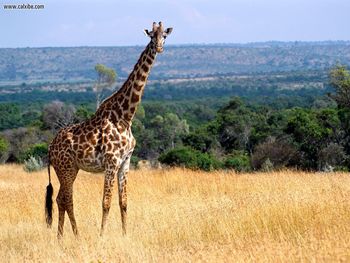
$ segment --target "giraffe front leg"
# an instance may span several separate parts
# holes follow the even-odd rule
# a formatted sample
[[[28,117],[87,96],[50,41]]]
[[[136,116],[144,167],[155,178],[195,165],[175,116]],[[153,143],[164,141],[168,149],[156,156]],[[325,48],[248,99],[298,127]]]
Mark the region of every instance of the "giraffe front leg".
[[[127,194],[126,189],[127,181],[127,177],[129,170],[130,162],[130,155],[124,162],[118,172],[118,183],[119,203],[121,215],[122,227],[122,234],[126,236],[126,232],[127,206]]]
[[[104,231],[106,223],[110,208],[113,191],[113,187],[115,180],[115,176],[117,172],[117,169],[107,169],[105,173],[104,188],[102,204],[102,217],[101,230],[100,235],[103,236]]]

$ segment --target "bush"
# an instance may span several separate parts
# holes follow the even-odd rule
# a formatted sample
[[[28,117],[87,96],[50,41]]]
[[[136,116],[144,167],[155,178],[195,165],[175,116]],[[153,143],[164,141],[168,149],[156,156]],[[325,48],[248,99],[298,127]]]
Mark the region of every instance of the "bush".
[[[0,138],[0,163],[4,163],[6,160],[8,156],[9,144],[7,140],[1,137]]]
[[[268,140],[256,146],[255,150],[252,156],[252,167],[255,169],[263,169],[263,165],[267,162],[268,163],[272,163],[274,168],[279,169],[286,166],[292,161],[296,154],[296,150],[292,144],[286,140],[281,139],[277,140],[274,138],[269,138]]]
[[[37,128],[33,127],[29,127],[27,128],[20,128],[11,130],[7,130],[2,133],[4,138],[8,141],[10,146],[9,149],[9,155],[8,162],[23,162],[24,160],[29,158],[30,154],[25,153],[35,145],[41,144],[41,142],[49,142],[52,138],[52,134],[48,131],[43,131]],[[43,155],[38,155],[41,156]]]
[[[346,155],[342,146],[335,143],[331,143],[319,151],[318,156],[318,170],[325,170],[327,166],[328,167],[330,166],[335,168],[336,170],[337,168],[338,167],[342,167],[344,164],[346,159]],[[343,168],[338,168],[341,169]]]
[[[267,158],[264,162],[261,167],[261,171],[266,172],[270,172],[274,170],[274,164],[271,162],[269,158]]]
[[[39,143],[33,145],[22,154],[20,160],[26,160],[30,158],[31,157],[39,158],[42,160],[47,157],[48,153],[48,145],[45,143]]]
[[[133,169],[137,169],[139,168],[138,164],[140,160],[137,156],[131,156],[130,162],[131,166]]]
[[[172,166],[181,166],[192,169],[199,169],[209,171],[220,168],[222,164],[212,156],[206,153],[202,153],[199,151],[192,149],[188,147],[179,147],[171,150],[163,154],[159,157],[159,161],[164,164]]]
[[[234,169],[235,171],[242,172],[246,172],[251,170],[250,160],[246,153],[244,154],[240,153],[242,154],[232,155],[229,156],[225,159],[224,164],[225,168],[230,169]]]
[[[41,170],[45,167],[44,166],[43,162],[40,157],[37,158],[33,156],[30,156],[28,160],[24,160],[24,170],[27,172],[33,172]]]

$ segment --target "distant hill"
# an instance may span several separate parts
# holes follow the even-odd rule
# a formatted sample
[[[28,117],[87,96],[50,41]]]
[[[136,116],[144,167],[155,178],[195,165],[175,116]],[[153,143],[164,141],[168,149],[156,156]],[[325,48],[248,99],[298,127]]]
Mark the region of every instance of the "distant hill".
[[[238,74],[297,71],[322,71],[327,70],[336,63],[350,64],[350,42],[344,41],[326,41],[324,42],[273,42],[241,44],[193,45],[167,46],[164,53],[158,57],[150,78],[154,80],[217,76],[228,76]],[[87,81],[95,79],[94,65],[98,63],[102,63],[115,69],[120,78],[125,78],[131,70],[144,47],[136,46],[132,47],[80,47],[28,48],[0,49],[0,85],[5,83],[40,82],[66,82]]]

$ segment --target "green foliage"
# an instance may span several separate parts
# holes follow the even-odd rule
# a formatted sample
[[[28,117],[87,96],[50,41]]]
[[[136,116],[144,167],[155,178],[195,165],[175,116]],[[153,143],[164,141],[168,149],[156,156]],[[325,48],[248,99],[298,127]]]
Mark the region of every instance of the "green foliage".
[[[236,76],[226,76],[190,81],[151,81],[145,91],[143,104],[139,106],[133,122],[132,130],[137,142],[132,161],[133,165],[137,164],[138,159],[151,161],[159,158],[172,165],[179,165],[195,169],[209,170],[219,168],[234,169],[238,171],[250,170],[250,164],[254,170],[279,169],[283,167],[295,167],[311,170],[322,170],[329,166],[336,170],[340,167],[350,168],[350,108],[338,100],[338,107],[330,97],[319,97],[328,91],[329,87],[320,90],[318,85],[326,80],[322,72],[281,72],[275,74],[266,73],[248,75],[243,78]],[[8,143],[6,161],[19,162],[31,156],[38,156],[43,159],[47,152],[46,145],[41,142],[49,142],[63,123],[67,124],[84,121],[95,112],[93,87],[85,87],[86,83],[73,83],[69,85],[44,83],[20,85],[28,92],[23,92],[21,96],[16,96],[11,93],[0,94],[0,100],[15,101],[19,103],[0,103],[0,129],[4,138]],[[345,92],[349,73],[343,66],[331,73],[331,84]],[[101,86],[108,86],[109,80],[103,78],[103,73],[107,73],[101,64],[95,67],[99,74]],[[47,93],[40,91],[42,87],[53,88],[56,84],[58,88],[66,87],[69,91]],[[64,100],[52,102],[53,98]],[[228,99],[233,95],[240,96]],[[11,129],[25,126],[26,128]],[[11,90],[12,86],[4,88]]]
[[[158,160],[162,163],[167,165],[174,166],[181,166],[192,169],[199,169],[209,171],[220,168],[222,164],[212,156],[206,153],[202,153],[196,150],[192,149],[188,147],[178,147],[167,152],[161,155]]]
[[[180,120],[176,114],[172,113],[166,113],[164,116],[158,115],[153,118],[150,122],[151,127],[153,128],[154,136],[161,141],[158,143],[159,151],[163,152],[168,149],[173,148],[181,141],[182,136],[188,133],[189,127],[186,120]]]
[[[285,133],[292,135],[299,148],[299,152],[301,157],[298,164],[303,168],[310,169],[316,169],[318,160],[318,152],[330,141],[334,140],[337,135],[336,132],[340,127],[340,123],[336,111],[331,109],[323,109],[319,112],[302,109],[294,109],[285,129]]]
[[[5,138],[0,137],[0,154],[2,154],[8,150],[9,146],[9,144]]]
[[[204,131],[203,130],[199,132],[193,132],[183,136],[182,139],[183,144],[199,151],[204,152],[208,152],[212,147],[214,143],[214,139],[210,136]]]
[[[236,154],[227,156],[224,161],[224,167],[228,169],[234,169],[235,171],[242,172],[246,172],[251,170],[250,159],[248,155],[244,153],[238,153]]]
[[[5,104],[1,103],[0,106],[0,130],[3,130],[22,126],[23,124],[21,113],[19,108],[18,105],[12,103],[8,104],[7,103]]]
[[[115,82],[117,75],[113,68],[108,68],[108,67],[102,64],[96,64],[95,67],[95,71],[97,72],[98,76],[98,83],[108,83],[106,84],[111,85]]]
[[[144,105],[138,105],[137,112],[136,110],[135,118],[140,119],[138,120],[143,120],[145,117],[145,110],[143,106]]]
[[[6,160],[8,154],[9,146],[9,142],[4,138],[0,137],[0,163],[4,163]]]
[[[111,86],[115,83],[117,75],[115,71],[113,69],[101,64],[96,64],[95,67],[95,72],[96,70],[98,76],[96,85],[94,87],[95,92],[96,96],[96,108],[98,108],[101,102],[102,98],[102,93],[106,87],[110,87]]]
[[[30,173],[31,172],[39,171],[45,168],[43,162],[40,157],[37,157],[31,156],[26,160],[24,160],[24,166],[23,168],[25,171]]]
[[[94,113],[94,110],[93,110],[86,105],[82,104],[76,109],[75,116],[75,120],[76,118],[77,122],[81,122],[86,120],[91,117]]]
[[[130,161],[131,166],[134,168],[139,168],[138,165],[138,164],[140,160],[137,156],[132,155]]]
[[[33,157],[41,160],[47,157],[48,155],[48,147],[47,143],[38,143],[31,146],[22,154],[21,155],[19,161],[23,161],[28,159],[31,157]]]
[[[335,90],[335,94],[332,95],[332,98],[337,102],[339,106],[344,107],[350,107],[350,72],[345,65],[338,65],[333,68],[330,72],[330,82],[332,86]]]
[[[249,138],[252,131],[255,115],[250,109],[248,109],[241,99],[237,98],[233,98],[229,103],[229,104],[220,109],[217,119],[219,125],[218,130],[219,140],[222,146],[228,153],[234,150],[247,150],[249,147]]]

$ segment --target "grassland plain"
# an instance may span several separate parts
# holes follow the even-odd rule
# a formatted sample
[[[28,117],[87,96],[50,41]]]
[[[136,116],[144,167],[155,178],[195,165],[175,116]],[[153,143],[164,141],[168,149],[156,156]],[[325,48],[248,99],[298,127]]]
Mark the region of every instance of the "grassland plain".
[[[48,180],[46,171],[27,174],[21,166],[13,165],[0,166],[0,262],[217,262],[350,262],[350,177],[348,173],[334,173],[328,174],[285,171],[268,173],[238,174],[223,171],[208,173],[178,169],[168,170],[138,170],[130,172],[128,188],[129,197],[128,216],[128,235],[122,238],[118,202],[115,195],[108,222],[106,234],[103,238],[99,237],[103,175],[79,172],[74,191],[75,212],[80,232],[80,239],[75,239],[70,228],[68,217],[66,217],[65,234],[61,242],[56,239],[57,217],[57,208],[55,204],[53,229],[47,229],[44,220],[44,192]],[[53,181],[55,198],[59,186],[55,175]]]

